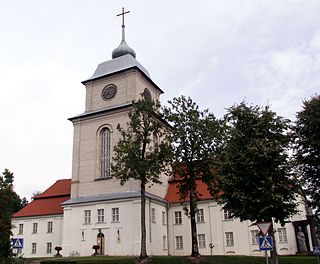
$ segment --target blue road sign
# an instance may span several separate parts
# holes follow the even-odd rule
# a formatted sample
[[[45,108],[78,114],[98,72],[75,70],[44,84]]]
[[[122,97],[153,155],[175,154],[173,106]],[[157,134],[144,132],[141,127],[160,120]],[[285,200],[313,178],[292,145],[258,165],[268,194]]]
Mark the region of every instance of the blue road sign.
[[[22,249],[23,247],[23,238],[13,238],[12,241],[12,247],[15,249]]]
[[[313,253],[316,255],[320,255],[320,247],[318,246],[319,247],[314,247],[313,249]]]
[[[272,237],[270,236],[265,236],[263,237],[259,237],[259,249],[262,250],[272,250],[273,248],[273,244]]]

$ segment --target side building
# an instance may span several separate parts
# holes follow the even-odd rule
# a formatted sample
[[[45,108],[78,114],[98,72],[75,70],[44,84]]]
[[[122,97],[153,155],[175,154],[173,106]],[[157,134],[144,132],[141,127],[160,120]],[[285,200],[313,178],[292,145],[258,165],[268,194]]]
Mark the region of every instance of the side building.
[[[63,209],[61,206],[62,203],[70,199],[71,179],[62,179],[64,180],[59,180],[42,193],[34,198],[29,204],[13,215],[12,222],[13,229],[12,230],[14,238],[23,238],[23,249],[14,249],[15,253],[22,254],[26,257],[39,256],[54,256],[54,247],[62,244],[63,216]]]

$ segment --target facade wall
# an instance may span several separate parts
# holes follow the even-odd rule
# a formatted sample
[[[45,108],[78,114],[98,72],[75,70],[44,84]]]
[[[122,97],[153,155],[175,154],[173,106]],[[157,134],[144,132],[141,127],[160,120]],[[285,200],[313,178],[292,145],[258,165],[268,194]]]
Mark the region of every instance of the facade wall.
[[[207,255],[255,255],[260,256],[265,254],[259,250],[258,242],[254,239],[253,232],[258,232],[258,227],[254,225],[249,221],[245,221],[241,222],[236,219],[230,219],[225,217],[225,212],[222,207],[213,201],[203,201],[198,203],[198,208],[203,210],[204,217],[203,221],[197,222],[197,230],[198,236],[203,234],[205,238],[205,245],[200,246],[198,241],[200,254]],[[190,220],[185,214],[181,205],[177,204],[169,207],[168,215],[169,225],[169,253],[172,255],[187,255],[191,253],[191,233]],[[294,227],[290,222],[283,227],[275,222],[274,227],[277,232],[275,234],[277,242],[277,250],[279,254],[296,254],[297,250]],[[299,205],[300,213],[291,218],[292,221],[305,219],[305,211],[303,205]],[[176,223],[175,218],[175,212],[181,212],[182,216],[182,224]],[[177,244],[177,237],[182,237],[184,247],[180,248]],[[286,237],[283,241],[279,241],[280,231],[285,233]],[[211,250],[210,243],[214,246]]]
[[[148,81],[144,78],[138,70],[134,69],[130,69],[123,72],[119,73],[86,83],[86,97],[85,112],[89,112],[97,110],[111,107],[120,105],[126,103],[130,103],[134,100],[140,99],[143,92],[145,88],[149,89],[154,100],[159,100],[160,92]],[[104,88],[109,84],[113,84],[117,86],[117,93],[115,97],[109,100],[104,100],[101,95]]]
[[[103,233],[104,239],[104,255],[136,255],[140,254],[140,242],[141,238],[140,227],[140,199],[124,200],[114,202],[102,202],[91,204],[69,206],[64,208],[65,222],[70,224],[64,224],[63,237],[63,255],[68,256],[75,253],[83,256],[90,255],[94,252],[92,246],[99,243],[98,233]],[[167,233],[167,224],[162,224],[162,212],[166,212],[166,208],[163,204],[148,200],[147,199],[146,208],[147,251],[151,255],[166,255],[168,250],[158,246],[163,243],[163,238]],[[113,221],[112,208],[119,208],[119,221]],[[104,209],[104,222],[98,222],[98,210]],[[91,212],[91,219],[90,223],[85,223],[85,210]],[[155,213],[155,221],[152,221],[150,216],[153,209]]]
[[[53,249],[57,246],[62,246],[62,240],[63,218],[61,214],[56,216],[32,217],[15,218],[12,220],[13,228],[12,230],[13,234],[13,238],[24,238],[24,243],[23,248],[21,254],[26,257],[49,257],[53,256],[57,252]],[[48,230],[48,222],[52,222],[52,231]],[[23,224],[23,232],[19,234],[19,226]],[[32,249],[32,244],[36,244],[35,253]],[[37,226],[37,232],[33,232],[35,223]],[[48,243],[51,243],[51,253],[48,249]]]

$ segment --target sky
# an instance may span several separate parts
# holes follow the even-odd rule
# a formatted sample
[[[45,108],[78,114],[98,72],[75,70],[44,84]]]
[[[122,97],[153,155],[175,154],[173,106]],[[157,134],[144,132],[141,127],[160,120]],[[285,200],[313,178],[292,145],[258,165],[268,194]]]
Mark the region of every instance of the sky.
[[[137,53],[137,59],[150,73],[152,80],[165,92],[161,99],[162,105],[174,97],[182,95],[189,96],[203,109],[208,109],[218,117],[223,117],[227,108],[244,100],[250,104],[268,106],[279,115],[294,120],[296,112],[302,110],[302,101],[320,93],[320,0],[160,0],[27,0],[0,0],[0,100],[0,170],[7,168],[15,174],[15,191],[22,197],[30,198],[34,192],[43,191],[59,179],[71,178],[73,127],[68,118],[84,112],[85,88],[80,82],[92,76],[98,64],[111,59],[112,50],[119,45],[121,38],[121,18],[116,16],[123,7],[131,12],[125,17],[127,43]]]

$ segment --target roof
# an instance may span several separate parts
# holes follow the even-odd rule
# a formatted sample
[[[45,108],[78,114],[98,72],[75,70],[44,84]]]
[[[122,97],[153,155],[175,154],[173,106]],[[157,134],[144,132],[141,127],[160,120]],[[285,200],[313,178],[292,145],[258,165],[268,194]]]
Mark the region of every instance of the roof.
[[[121,71],[127,69],[131,68],[136,67],[140,70],[147,76],[150,78],[150,74],[149,73],[132,55],[128,54],[124,55],[104,62],[99,64],[92,77],[82,82],[82,83],[99,78],[100,77]]]
[[[165,199],[170,203],[178,203],[180,202],[179,187],[179,181],[174,180],[176,181],[171,181],[169,182],[168,191]],[[205,200],[214,199],[208,190],[208,186],[201,180],[196,180],[197,187],[196,189],[199,194],[200,198],[200,200]]]
[[[119,192],[104,194],[86,196],[75,198],[73,198],[67,201],[62,204],[63,206],[67,205],[71,205],[85,203],[108,201],[126,199],[139,198],[141,197],[141,193],[137,191],[130,191],[126,192]],[[146,197],[150,199],[156,200],[163,203],[167,203],[164,199],[160,197],[147,192],[146,193]]]
[[[19,211],[13,215],[14,218],[23,217],[39,216],[63,214],[63,209],[61,206],[61,204],[70,198],[71,186],[71,179],[62,179],[64,180],[59,180],[55,182],[55,183],[42,193],[34,198],[31,202]]]
[[[135,68],[139,70],[146,79],[161,93],[163,93],[163,92],[158,86],[158,85],[153,82],[148,71],[131,55],[127,54],[104,62],[99,64],[93,75],[88,79],[84,81],[82,81],[82,85],[90,81],[96,80],[104,77],[110,75],[125,71],[131,69]]]

